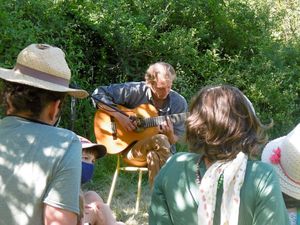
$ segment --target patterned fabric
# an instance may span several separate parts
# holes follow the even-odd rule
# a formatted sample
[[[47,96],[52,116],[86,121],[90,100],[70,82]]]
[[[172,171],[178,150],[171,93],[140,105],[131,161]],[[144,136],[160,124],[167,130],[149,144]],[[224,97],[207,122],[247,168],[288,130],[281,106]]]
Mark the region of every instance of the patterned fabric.
[[[297,212],[295,211],[290,212],[288,213],[289,215],[290,225],[297,225]]]
[[[290,225],[300,225],[300,208],[299,208],[294,211],[290,211],[288,212],[290,221]]]
[[[219,178],[223,173],[223,194],[221,206],[221,225],[237,225],[239,216],[240,195],[240,191],[243,184],[244,180],[248,157],[244,153],[240,152],[234,160],[227,162],[222,161],[218,161],[211,165],[207,171],[202,179],[200,186],[200,196],[198,210],[198,224],[205,225],[212,225],[213,223],[215,206],[216,206],[217,187]]]
[[[158,134],[151,137],[146,138],[137,142],[130,150],[123,153],[123,157],[124,161],[130,165],[133,161],[143,163],[148,167],[149,184],[152,188],[154,181],[154,179],[160,169],[165,163],[170,156],[171,155],[170,150],[170,144],[166,135]]]

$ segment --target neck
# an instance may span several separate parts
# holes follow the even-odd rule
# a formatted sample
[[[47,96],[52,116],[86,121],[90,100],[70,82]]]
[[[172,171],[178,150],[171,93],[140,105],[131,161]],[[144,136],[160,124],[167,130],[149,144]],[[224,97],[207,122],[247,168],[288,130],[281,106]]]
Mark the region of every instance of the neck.
[[[207,169],[214,163],[210,161],[209,160],[206,156],[205,156],[203,158]]]
[[[154,94],[153,96],[153,102],[154,106],[158,109],[162,109],[164,107],[166,100],[167,99],[158,99]]]
[[[53,126],[50,124],[37,119],[35,119],[31,117],[21,116],[23,115],[17,114],[10,114],[6,116],[15,116],[20,118],[24,118],[22,119],[37,123],[48,125]]]
[[[45,124],[52,125],[51,122],[45,119],[44,120],[42,116],[41,116],[37,118],[32,116],[32,113],[30,112],[19,112],[15,113],[7,113],[8,116],[15,116],[26,119],[27,120],[36,122]]]
[[[7,115],[10,116],[14,116],[21,117],[26,119],[30,119],[28,120],[32,119],[37,120],[37,118],[33,118],[32,115],[32,113],[28,112],[17,112],[15,113],[11,112],[7,112]]]

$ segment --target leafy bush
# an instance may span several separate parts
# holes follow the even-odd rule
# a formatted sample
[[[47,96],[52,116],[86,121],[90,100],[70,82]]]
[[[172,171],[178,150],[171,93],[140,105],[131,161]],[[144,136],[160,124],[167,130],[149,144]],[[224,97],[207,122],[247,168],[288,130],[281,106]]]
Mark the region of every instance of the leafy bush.
[[[41,1],[27,0],[3,1],[0,5],[0,59],[0,67],[13,67],[18,52],[28,44],[36,42],[48,43],[62,48],[66,53],[67,60],[72,71],[72,82],[91,93],[97,86],[118,82],[142,80],[147,66],[157,61],[167,61],[175,67],[178,77],[173,87],[189,100],[202,86],[210,84],[231,84],[237,86],[251,99],[259,116],[266,122],[273,118],[275,125],[270,134],[274,137],[285,134],[299,122],[299,44],[298,37],[299,31],[295,25],[299,15],[295,14],[296,0],[285,6],[278,1],[270,5],[269,1],[239,0],[224,1],[218,0],[199,1],[193,0],[174,1],[153,0],[147,1],[129,0],[94,1],[90,0],[56,1],[45,0]],[[62,125],[93,139],[93,116],[95,111],[90,99],[76,101],[76,120],[71,116],[70,99],[66,102]],[[287,19],[290,14],[292,19],[287,26]]]

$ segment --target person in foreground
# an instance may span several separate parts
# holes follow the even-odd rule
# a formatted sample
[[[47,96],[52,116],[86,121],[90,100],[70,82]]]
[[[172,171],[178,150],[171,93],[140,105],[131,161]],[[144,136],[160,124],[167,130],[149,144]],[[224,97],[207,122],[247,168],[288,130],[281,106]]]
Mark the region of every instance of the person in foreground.
[[[69,88],[71,73],[65,59],[65,55],[61,49],[47,44],[31,44],[19,53],[15,67],[11,69],[0,68],[1,100],[4,110],[5,116],[0,122],[0,224],[19,225],[64,224],[69,225],[78,223],[79,213],[79,200],[81,169],[81,146],[78,138],[75,133],[55,126],[59,118],[63,102],[66,94],[80,98],[88,97],[88,93],[83,90]]]
[[[135,136],[138,125],[136,121],[116,110],[111,109],[108,105],[121,105],[130,109],[135,109],[145,105],[153,107],[159,116],[165,117],[169,115],[184,113],[187,111],[187,103],[183,96],[171,89],[176,76],[175,70],[170,64],[163,62],[158,62],[149,66],[145,76],[145,82],[129,82],[121,84],[113,84],[109,86],[102,86],[97,88],[93,94],[93,99],[99,109],[105,111],[117,121],[125,134]],[[183,117],[175,122],[169,118],[160,122],[153,133],[139,136],[136,140],[128,138],[134,142],[129,144],[126,148],[121,151],[124,161],[129,164],[135,166],[148,166],[149,172],[149,183],[151,188],[154,178],[171,154],[175,152],[175,144],[184,131],[184,122]],[[109,137],[108,142],[104,143],[104,137],[98,138],[96,133],[97,140],[98,140],[108,148],[108,153],[111,153],[108,146],[113,142],[115,137]]]
[[[87,191],[83,193],[82,192],[80,197],[81,215],[81,225],[87,224],[92,225],[125,225],[124,223],[116,221],[111,210],[108,205],[104,203],[102,198],[94,191]],[[106,155],[106,150],[105,146],[99,144],[93,143],[89,140],[83,137],[78,135],[79,138],[82,145],[82,167],[81,184],[84,184],[88,182],[92,179],[94,170],[94,165],[97,160],[102,157]]]
[[[299,170],[300,162],[300,124],[298,124],[290,133],[285,136],[277,138],[269,142],[265,147],[262,154],[262,161],[271,164],[274,168],[278,175],[284,200],[288,211],[291,225],[300,225],[300,168]]]
[[[265,130],[268,126],[263,126],[260,122],[247,99],[239,89],[228,85],[208,86],[199,91],[191,101],[190,114],[186,122],[186,137],[191,153],[179,153],[171,157],[156,177],[149,210],[149,225],[183,224],[214,225],[260,225],[264,224],[285,225],[289,223],[287,214],[276,174],[271,166],[260,161],[252,160],[259,152],[259,147],[266,142]]]

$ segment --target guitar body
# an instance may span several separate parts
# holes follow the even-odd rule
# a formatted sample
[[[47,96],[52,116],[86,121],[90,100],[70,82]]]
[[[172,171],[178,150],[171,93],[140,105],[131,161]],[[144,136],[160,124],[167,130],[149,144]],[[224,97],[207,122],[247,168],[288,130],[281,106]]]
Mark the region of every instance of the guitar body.
[[[98,109],[95,114],[94,121],[94,130],[97,143],[105,145],[107,149],[107,153],[112,154],[116,154],[123,151],[128,147],[140,140],[154,135],[158,133],[159,129],[156,127],[149,127],[145,129],[142,129],[139,131],[128,132],[123,129],[123,127],[103,109]],[[129,109],[125,107],[119,105],[116,107],[128,115],[136,116],[140,118],[146,118],[155,117],[158,115],[157,111],[153,105],[149,104],[143,104],[134,109]]]

